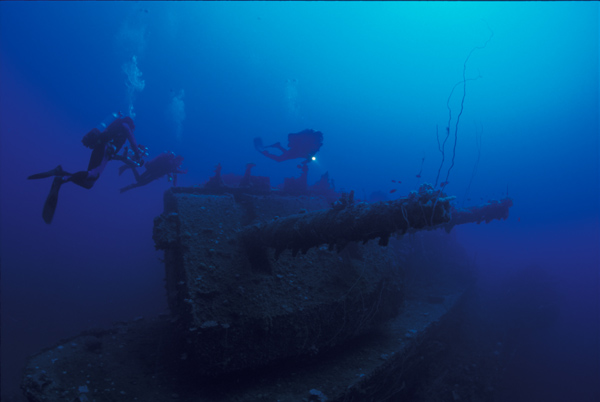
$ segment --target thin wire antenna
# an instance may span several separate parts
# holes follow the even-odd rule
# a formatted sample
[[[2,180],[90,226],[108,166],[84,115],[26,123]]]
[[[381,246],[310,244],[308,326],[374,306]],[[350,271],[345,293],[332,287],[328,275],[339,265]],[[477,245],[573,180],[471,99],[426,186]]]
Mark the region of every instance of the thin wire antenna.
[[[461,100],[461,104],[459,113],[455,122],[454,139],[453,153],[451,163],[451,165],[448,170],[445,181],[446,185],[449,181],[450,173],[455,164],[456,147],[457,143],[458,134],[458,130],[460,119],[464,110],[464,102],[466,95],[466,82],[468,81],[466,78],[466,69],[468,61],[473,53],[477,50],[484,49],[490,41],[494,35],[493,31],[491,29],[485,20],[483,20],[486,25],[490,31],[490,35],[483,45],[474,47],[470,52],[464,62],[463,67],[463,95]],[[480,77],[474,78],[476,79],[481,78]]]
[[[439,137],[438,132],[438,125],[436,125],[436,137],[438,145],[438,149],[442,155],[442,160],[439,167],[434,186],[435,189],[439,181],[439,177],[445,161],[445,146],[448,139],[450,135],[450,127],[452,116],[452,111],[450,105],[450,100],[456,88],[465,81],[458,81],[453,87],[447,99],[446,105],[448,110],[449,117],[448,118],[448,122],[446,128],[446,135],[443,142],[441,146],[440,145]],[[467,81],[474,81],[482,77],[480,76],[473,78],[468,78]],[[455,142],[454,149],[455,151],[456,144]],[[455,131],[455,137],[456,135],[456,129]],[[446,177],[446,182],[448,181]],[[463,98],[464,101],[464,95]],[[454,162],[454,156],[453,159]]]
[[[433,222],[433,218],[435,213],[435,209],[440,196],[442,195],[445,188],[449,183],[449,179],[450,173],[455,164],[456,149],[457,143],[459,122],[464,110],[464,102],[466,95],[466,82],[470,80],[475,80],[481,78],[481,74],[477,78],[466,79],[466,66],[472,54],[477,50],[484,49],[494,36],[494,32],[490,27],[485,20],[482,20],[486,25],[490,32],[490,35],[483,45],[472,48],[465,60],[463,64],[463,75],[462,79],[459,83],[455,84],[447,100],[447,106],[449,110],[449,119],[447,127],[447,134],[442,146],[442,162],[440,166],[434,187],[437,187],[440,172],[442,168],[445,158],[444,146],[450,134],[451,113],[451,109],[449,106],[450,99],[456,87],[462,83],[463,85],[463,97],[462,95],[460,110],[455,122],[453,153],[450,166],[448,169],[445,181],[441,183],[441,187],[436,198],[432,211],[431,222]]]

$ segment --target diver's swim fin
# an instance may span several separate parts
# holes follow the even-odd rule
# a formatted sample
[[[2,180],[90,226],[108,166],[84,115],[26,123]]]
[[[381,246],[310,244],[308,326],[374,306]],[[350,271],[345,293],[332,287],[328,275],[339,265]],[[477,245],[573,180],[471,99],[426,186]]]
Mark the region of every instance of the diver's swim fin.
[[[42,215],[44,220],[48,225],[52,222],[54,214],[56,209],[58,198],[59,189],[63,183],[63,179],[59,176],[54,179],[53,183],[43,208],[43,213]]]
[[[138,183],[134,183],[120,189],[120,192],[121,194],[132,189],[140,186],[140,184]]]
[[[124,171],[128,169],[132,169],[132,167],[127,165],[122,165],[121,167],[120,165],[118,172],[119,176],[123,174]]]
[[[40,179],[55,176],[61,176],[65,175],[66,172],[64,172],[60,164],[57,167],[49,171],[32,175],[31,175],[26,179]]]

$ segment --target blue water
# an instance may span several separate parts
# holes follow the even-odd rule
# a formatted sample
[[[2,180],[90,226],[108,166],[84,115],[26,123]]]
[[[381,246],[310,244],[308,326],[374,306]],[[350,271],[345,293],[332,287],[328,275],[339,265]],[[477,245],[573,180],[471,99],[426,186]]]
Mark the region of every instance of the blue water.
[[[299,173],[295,161],[276,163],[255,152],[251,139],[260,135],[266,142],[285,141],[287,134],[309,128],[324,132],[324,146],[310,165],[309,184],[328,171],[338,189],[353,190],[363,199],[377,189],[397,198],[424,182],[434,183],[441,159],[436,138],[436,126],[443,141],[448,121],[447,100],[455,84],[462,81],[465,62],[466,91],[456,139],[455,163],[445,192],[458,196],[457,205],[472,205],[508,194],[515,202],[507,221],[457,227],[455,233],[480,268],[482,280],[492,283],[506,274],[535,263],[558,280],[563,298],[559,320],[535,341],[521,348],[511,368],[515,394],[528,401],[590,401],[599,399],[599,212],[599,3],[162,3],[127,2],[1,3],[0,8],[0,70],[2,321],[2,400],[16,393],[26,356],[82,330],[167,311],[162,266],[151,239],[153,218],[162,212],[162,193],[170,184],[164,179],[120,195],[117,189],[133,182],[129,175],[118,176],[117,163],[109,165],[91,191],[70,184],[63,186],[53,224],[47,226],[40,216],[51,180],[27,181],[26,176],[61,165],[69,172],[86,168],[90,153],[79,140],[114,110],[135,115],[137,141],[149,147],[151,157],[168,150],[184,155],[188,174],[179,176],[179,186],[203,184],[220,162],[224,173],[242,174],[247,162],[257,163],[253,174],[270,176],[273,186]],[[441,177],[445,179],[453,153],[455,120],[461,109],[463,86],[459,84],[449,101],[453,119]],[[416,177],[424,157],[422,180]]]

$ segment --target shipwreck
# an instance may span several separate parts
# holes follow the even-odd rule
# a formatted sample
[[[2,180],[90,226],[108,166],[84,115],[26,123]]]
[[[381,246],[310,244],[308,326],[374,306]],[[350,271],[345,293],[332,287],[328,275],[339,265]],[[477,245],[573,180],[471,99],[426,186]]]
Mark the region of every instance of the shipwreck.
[[[155,218],[153,237],[156,248],[164,251],[166,290],[171,315],[150,319],[135,320],[107,330],[88,331],[45,350],[32,357],[26,369],[22,387],[29,401],[214,401],[245,401],[268,400],[293,401],[352,401],[381,400],[414,393],[428,359],[436,354],[428,340],[437,337],[451,317],[459,316],[461,301],[473,280],[469,267],[456,253],[457,247],[448,247],[443,254],[427,252],[410,244],[419,235],[451,230],[457,224],[506,219],[513,201],[505,199],[458,211],[451,204],[453,198],[427,185],[399,200],[370,203],[355,201],[353,193],[343,194],[333,203],[320,196],[300,196],[219,185],[211,187],[172,188],[164,193],[164,212]],[[418,255],[437,260],[428,269],[418,270]],[[421,246],[428,240],[419,236]]]

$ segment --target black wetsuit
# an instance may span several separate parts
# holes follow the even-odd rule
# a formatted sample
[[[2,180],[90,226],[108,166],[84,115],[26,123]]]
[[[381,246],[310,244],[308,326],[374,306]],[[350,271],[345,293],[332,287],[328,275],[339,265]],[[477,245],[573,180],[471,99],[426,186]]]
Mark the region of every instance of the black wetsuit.
[[[145,164],[146,170],[140,175],[134,167],[132,168],[136,181],[136,183],[126,186],[120,190],[121,193],[137,187],[143,186],[166,175],[173,180],[173,185],[176,185],[177,178],[177,174],[187,173],[187,170],[180,170],[180,166],[184,158],[171,153],[164,152]],[[120,170],[121,173],[128,168],[124,165]]]
[[[278,142],[274,144],[263,147],[266,148],[275,148],[282,152],[279,154],[274,154],[262,149],[260,145],[262,141],[258,138],[255,139],[255,143],[257,150],[265,156],[278,162],[286,161],[291,159],[304,158],[305,160],[303,164],[309,163],[311,159],[319,150],[323,143],[323,135],[320,131],[316,131],[311,129],[307,129],[300,132],[288,134],[288,149],[285,148]]]
[[[116,158],[125,162],[124,158],[116,155],[128,140],[138,159],[140,158],[139,150],[133,132],[135,128],[133,121],[129,116],[123,118],[118,118],[114,121],[100,134],[97,144],[93,146],[91,155],[87,170],[65,175],[63,178],[64,183],[70,181],[85,188],[90,189],[103,171],[109,161]]]

